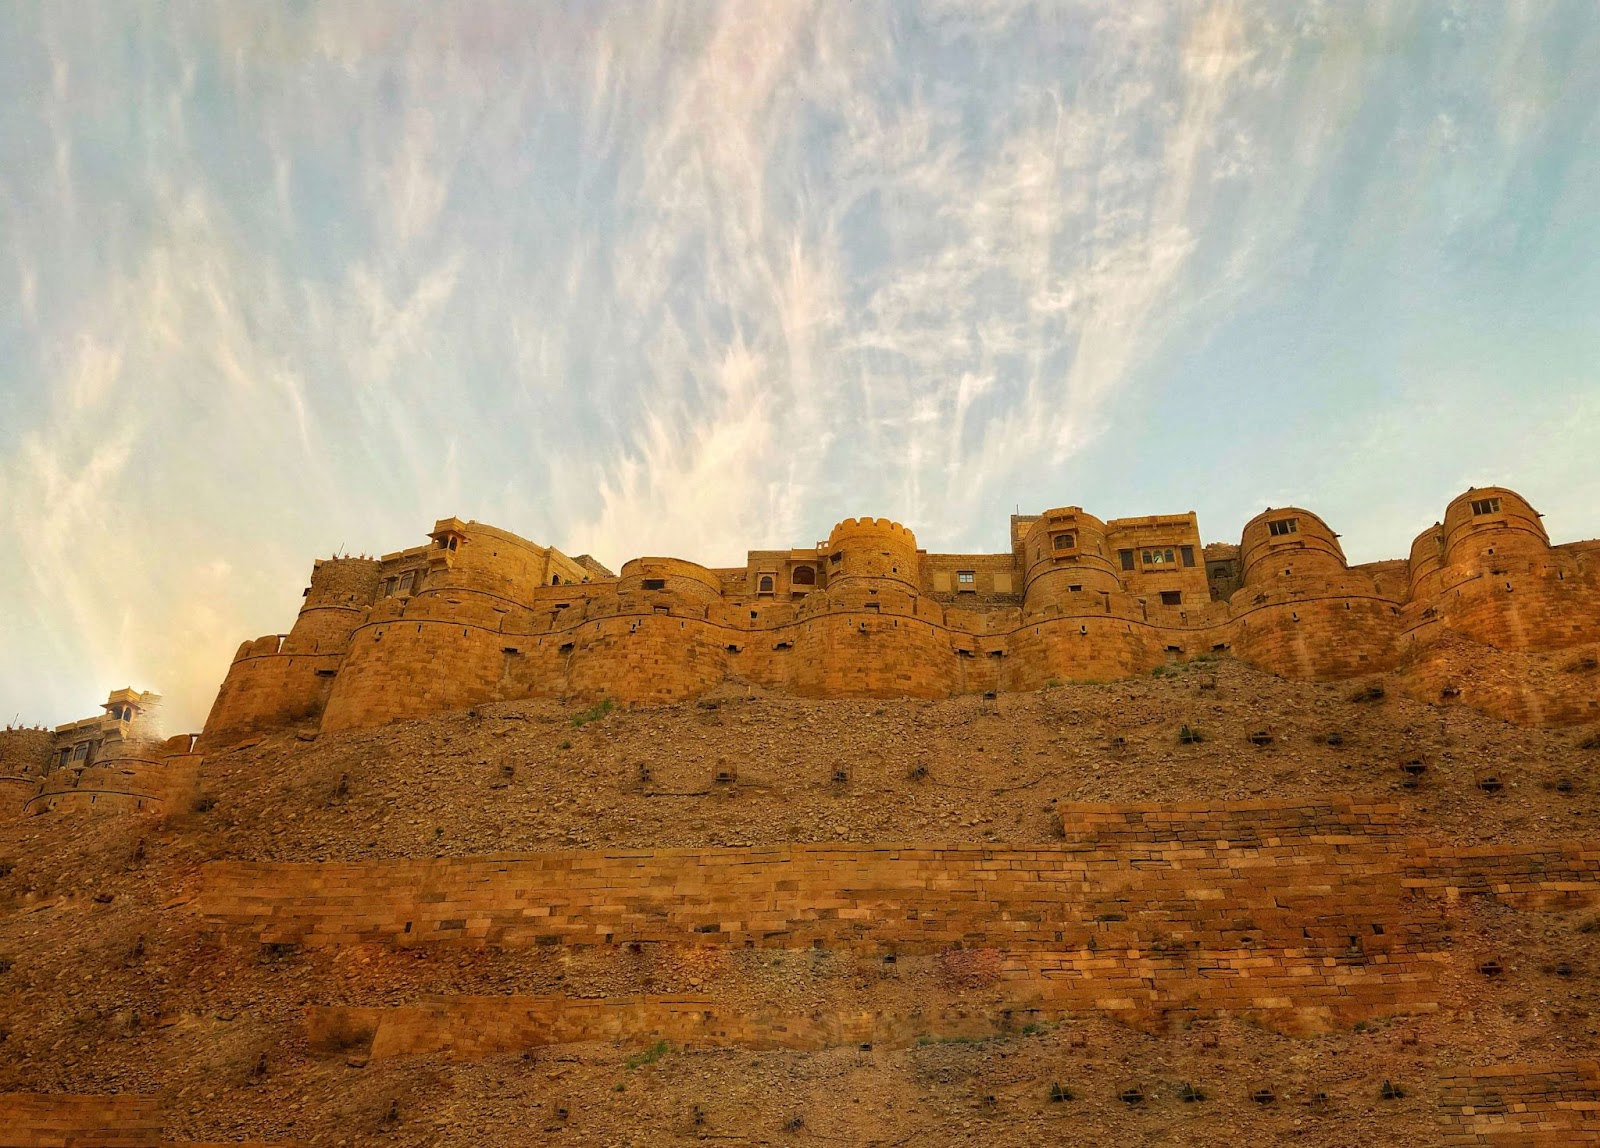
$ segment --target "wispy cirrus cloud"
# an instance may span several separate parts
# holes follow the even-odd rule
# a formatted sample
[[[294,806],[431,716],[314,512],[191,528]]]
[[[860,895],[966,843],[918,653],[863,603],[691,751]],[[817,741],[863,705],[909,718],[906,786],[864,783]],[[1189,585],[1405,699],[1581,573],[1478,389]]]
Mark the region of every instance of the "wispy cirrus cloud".
[[[359,3],[22,9],[0,51],[0,278],[17,305],[0,313],[0,527],[19,557],[0,571],[3,697],[31,716],[64,721],[128,678],[169,692],[178,723],[196,725],[237,641],[287,625],[312,556],[412,544],[435,516],[459,512],[614,563],[649,551],[726,564],[749,548],[812,541],[847,514],[893,514],[935,548],[998,548],[1011,507],[1082,501],[1112,514],[1199,508],[1213,536],[1225,537],[1268,491],[1327,506],[1353,546],[1401,553],[1392,523],[1432,517],[1467,444],[1590,534],[1594,488],[1491,442],[1558,443],[1570,467],[1597,414],[1579,401],[1600,292],[1594,221],[1600,18],[1575,6],[1352,5],[1305,8],[1225,0],[1171,4],[483,4],[428,10]],[[1531,394],[1508,411],[1484,389],[1514,370]]]

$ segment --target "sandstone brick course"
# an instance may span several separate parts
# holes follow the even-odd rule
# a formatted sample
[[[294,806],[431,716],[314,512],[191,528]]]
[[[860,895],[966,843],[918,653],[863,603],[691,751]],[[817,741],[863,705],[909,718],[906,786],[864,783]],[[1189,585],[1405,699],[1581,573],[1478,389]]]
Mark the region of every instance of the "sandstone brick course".
[[[1442,1143],[1451,1146],[1491,1146],[1495,1148],[1566,1148],[1570,1146],[1600,1144],[1600,1068],[1592,1060],[1550,1065],[1514,1065],[1479,1067],[1441,1079],[1441,1107]]]

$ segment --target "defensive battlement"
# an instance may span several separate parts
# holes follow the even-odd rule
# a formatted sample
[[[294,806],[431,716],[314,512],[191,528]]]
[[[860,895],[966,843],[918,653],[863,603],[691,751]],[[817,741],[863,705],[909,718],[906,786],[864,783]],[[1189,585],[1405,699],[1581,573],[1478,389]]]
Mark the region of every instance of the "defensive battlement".
[[[860,517],[845,519],[836,524],[830,532],[829,540],[831,544],[836,539],[848,534],[862,532],[875,532],[899,535],[908,543],[915,545],[915,539],[912,531],[900,523],[887,518]]]

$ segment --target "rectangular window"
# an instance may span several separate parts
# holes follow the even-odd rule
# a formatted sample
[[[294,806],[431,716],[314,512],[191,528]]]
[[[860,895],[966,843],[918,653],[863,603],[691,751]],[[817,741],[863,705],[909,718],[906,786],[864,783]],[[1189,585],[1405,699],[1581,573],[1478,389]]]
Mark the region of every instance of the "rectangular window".
[[[656,578],[654,579],[642,579],[642,589],[648,591],[654,591],[663,590],[665,586],[665,579]]]
[[[830,555],[829,558],[830,564],[837,565],[842,562],[842,551]]]
[[[1290,519],[1272,520],[1268,522],[1270,536],[1281,536],[1296,533],[1298,529],[1297,519],[1291,518]]]
[[[1180,550],[1183,567],[1194,567],[1195,563],[1194,548],[1191,546],[1183,546]]]
[[[1077,593],[1082,591],[1082,585],[1070,585],[1068,588],[1070,593],[1071,592]]]
[[[975,571],[959,571],[957,574],[958,589],[971,590],[975,589]]]
[[[81,760],[86,759],[89,747],[87,743],[81,743],[74,748],[73,755],[73,760]]]
[[[1180,605],[1182,600],[1182,596],[1180,591],[1160,591],[1160,600],[1163,605],[1172,606]]]
[[[383,597],[391,596],[395,593],[396,579],[392,577],[386,579],[383,585]]]
[[[1498,498],[1487,498],[1489,499],[1473,500],[1472,508],[1474,516],[1498,513],[1502,505]]]
[[[414,572],[408,571],[399,576],[398,585],[398,593],[403,595],[411,593],[414,582]]]
[[[1142,555],[1144,563],[1148,565],[1158,565],[1173,564],[1175,560],[1173,548],[1145,550]]]
[[[1122,571],[1131,571],[1135,568],[1134,559],[1134,552],[1130,549],[1124,549],[1118,551]]]
[[[1070,549],[1075,546],[1075,535],[1068,533],[1053,535],[1053,548],[1057,550]]]

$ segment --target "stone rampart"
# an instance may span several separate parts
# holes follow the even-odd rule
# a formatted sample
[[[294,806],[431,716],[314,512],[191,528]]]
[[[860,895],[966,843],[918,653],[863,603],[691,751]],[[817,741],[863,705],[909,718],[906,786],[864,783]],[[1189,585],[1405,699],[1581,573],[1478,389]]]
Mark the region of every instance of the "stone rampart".
[[[0,1131],[5,1144],[20,1148],[155,1148],[162,1143],[162,1109],[158,1098],[133,1094],[95,1095],[56,1093],[0,1093]]]
[[[1600,1144],[1600,1066],[1590,1060],[1552,1064],[1514,1064],[1475,1068],[1442,1077],[1440,1084],[1441,1144],[1453,1148],[1564,1148]]]
[[[1073,506],[1025,520],[1010,554],[926,556],[908,528],[887,519],[846,519],[810,551],[751,551],[748,570],[714,570],[675,558],[634,558],[618,577],[598,579],[557,552],[480,524],[443,520],[428,547],[380,561],[344,559],[319,562],[295,629],[242,646],[222,685],[203,737],[207,749],[294,725],[347,730],[491,701],[543,696],[649,703],[682,700],[732,681],[817,697],[942,697],[953,693],[1035,689],[1054,680],[1111,680],[1205,653],[1225,652],[1271,672],[1302,679],[1337,679],[1413,666],[1427,676],[1426,646],[1462,636],[1493,656],[1574,648],[1600,641],[1600,551],[1576,544],[1552,548],[1532,507],[1505,488],[1484,488],[1454,499],[1441,523],[1416,538],[1408,561],[1348,567],[1334,530],[1307,509],[1268,510],[1247,523],[1238,548],[1202,549],[1193,514],[1104,522]],[[1488,690],[1465,701],[1514,720],[1572,721],[1589,716],[1558,679],[1516,697]],[[1224,602],[1210,599],[1223,586],[1238,587]]]

